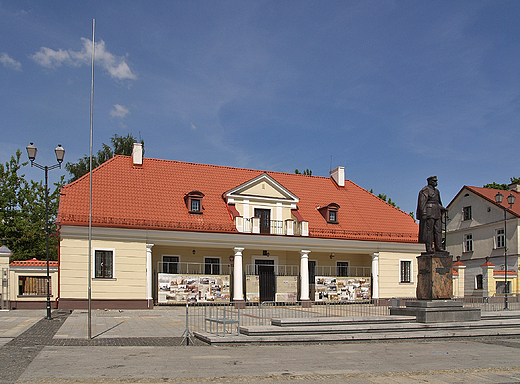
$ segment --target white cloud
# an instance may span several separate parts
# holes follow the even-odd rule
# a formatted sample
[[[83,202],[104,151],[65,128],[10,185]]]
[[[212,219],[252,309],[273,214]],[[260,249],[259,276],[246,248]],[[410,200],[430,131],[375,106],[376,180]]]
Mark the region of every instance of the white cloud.
[[[6,52],[0,54],[0,61],[5,67],[19,71],[21,71],[21,63],[15,60],[8,55]]]
[[[83,47],[81,51],[65,50],[54,50],[43,46],[40,51],[30,56],[35,62],[44,67],[54,69],[63,65],[74,66],[82,66],[91,64],[92,41],[82,37]],[[107,51],[104,40],[101,40],[95,44],[95,63],[99,65],[114,79],[123,80],[127,79],[134,80],[138,77],[132,71],[126,61],[126,57],[122,56],[117,56]]]
[[[125,116],[129,114],[129,109],[121,105],[117,104],[116,104],[112,110],[110,112],[110,116],[113,117],[117,117],[122,118],[127,117]]]

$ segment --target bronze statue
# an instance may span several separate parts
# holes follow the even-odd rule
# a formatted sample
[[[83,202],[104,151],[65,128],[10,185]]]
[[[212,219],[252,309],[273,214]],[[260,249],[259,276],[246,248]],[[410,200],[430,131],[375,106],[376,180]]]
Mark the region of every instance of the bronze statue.
[[[423,188],[419,193],[417,209],[417,217],[420,222],[419,225],[419,243],[424,243],[426,246],[426,252],[431,253],[435,249],[436,252],[445,251],[442,245],[442,214],[447,211],[442,205],[439,192],[436,188],[438,181],[436,176],[432,176],[428,178],[428,185]]]

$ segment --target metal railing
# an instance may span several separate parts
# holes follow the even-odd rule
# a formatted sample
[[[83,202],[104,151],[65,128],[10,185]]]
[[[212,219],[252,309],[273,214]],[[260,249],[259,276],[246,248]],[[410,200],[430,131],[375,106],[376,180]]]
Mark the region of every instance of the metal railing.
[[[214,264],[206,263],[184,262],[165,262],[159,261],[157,265],[157,269],[158,273],[181,274],[213,275],[230,275],[232,270],[231,266],[228,264]]]
[[[299,276],[299,265],[282,265],[260,264],[246,264],[244,268],[246,275],[259,275],[259,267],[273,267],[274,274],[280,276]]]
[[[223,333],[224,323],[231,324],[237,327],[243,326],[270,325],[273,318],[304,318],[383,316],[390,315],[389,306],[385,305],[381,306],[375,304],[371,301],[358,301],[346,302],[278,302],[244,303],[236,306],[234,302],[226,303],[192,303],[188,304],[187,324],[190,330],[214,333],[219,332],[223,335],[231,333],[230,328]],[[217,332],[210,332],[210,323],[215,323],[214,328]],[[219,329],[216,324],[222,324]],[[225,318],[227,321],[218,321]]]
[[[269,220],[269,233],[277,235],[287,235],[288,232],[287,227],[287,223],[283,221],[279,220]],[[253,218],[243,218],[243,233],[253,233]],[[293,225],[294,236],[299,236],[301,233],[301,223],[294,220]]]
[[[232,302],[226,303],[191,303],[187,305],[186,327],[189,332],[207,332],[223,336],[231,334],[238,334],[240,326],[261,326],[270,325],[272,319],[298,318],[346,317],[390,316],[390,307],[405,307],[407,302],[417,300],[414,298],[395,298],[391,299],[376,299],[364,301],[318,302],[288,302],[236,303]],[[474,307],[481,308],[482,312],[500,311],[504,309],[504,297],[490,297],[488,298],[456,298],[452,300],[463,301],[465,307]],[[520,296],[515,296],[509,302],[509,310],[520,310]]]
[[[353,266],[315,266],[315,275],[317,276],[354,277],[371,277],[371,267]]]

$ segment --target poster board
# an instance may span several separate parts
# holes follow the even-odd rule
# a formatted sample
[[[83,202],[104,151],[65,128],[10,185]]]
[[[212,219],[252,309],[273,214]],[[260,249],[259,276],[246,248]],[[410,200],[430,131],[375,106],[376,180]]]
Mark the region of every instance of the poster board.
[[[257,275],[246,275],[246,301],[249,302],[259,302],[260,300],[259,280],[259,276]]]
[[[158,303],[163,304],[174,304],[190,302],[230,302],[230,275],[204,275],[182,274],[176,274],[158,273]]]
[[[370,299],[370,288],[371,282],[369,277],[345,277],[315,276],[315,301],[323,302],[342,301],[361,301]]]
[[[277,288],[275,296],[275,302],[296,302],[298,298],[298,276],[277,276]]]

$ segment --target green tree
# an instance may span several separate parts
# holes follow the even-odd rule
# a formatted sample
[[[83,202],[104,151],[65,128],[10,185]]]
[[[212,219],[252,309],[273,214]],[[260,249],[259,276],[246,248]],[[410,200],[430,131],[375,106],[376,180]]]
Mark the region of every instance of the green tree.
[[[377,196],[377,197],[386,202],[394,207],[395,207],[398,209],[400,209],[400,207],[395,205],[397,204],[391,200],[393,199],[387,197],[387,195],[385,194],[379,193]],[[372,190],[371,188],[370,193],[374,194],[373,189]]]
[[[124,155],[128,156],[132,155],[133,145],[137,140],[133,135],[129,134],[123,137],[116,134],[110,138],[111,146],[110,146],[102,142],[102,147],[92,158],[92,163],[93,169],[102,164],[116,155]],[[67,162],[65,166],[71,177],[68,181],[70,183],[82,177],[90,171],[90,156],[84,155],[83,157],[78,159],[76,163]],[[143,144],[143,155],[144,153],[144,141],[140,140],[141,144]]]
[[[508,184],[502,183],[504,184],[499,184],[495,182],[491,183],[489,183],[482,186],[485,188],[496,189],[503,190],[507,190],[509,189]],[[511,183],[520,183],[520,178],[515,177],[511,177],[510,179]]]
[[[295,174],[301,174],[305,175],[312,176],[312,170],[306,169],[302,172],[301,172],[297,169],[295,169]]]
[[[24,174],[18,174],[22,167],[29,163],[20,163],[21,151],[17,150],[8,162],[0,165],[0,235],[8,240],[8,246],[13,252],[12,260],[24,260],[32,258],[45,259],[46,255],[45,209],[45,189],[42,182],[27,181]],[[61,180],[54,185],[55,189],[49,193],[49,232],[53,234],[56,230],[55,222],[58,208],[59,192],[64,180],[63,175]],[[50,236],[50,257],[53,261],[57,259],[57,236]]]

